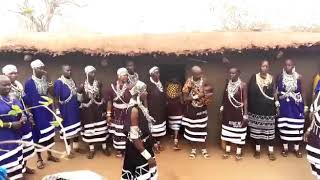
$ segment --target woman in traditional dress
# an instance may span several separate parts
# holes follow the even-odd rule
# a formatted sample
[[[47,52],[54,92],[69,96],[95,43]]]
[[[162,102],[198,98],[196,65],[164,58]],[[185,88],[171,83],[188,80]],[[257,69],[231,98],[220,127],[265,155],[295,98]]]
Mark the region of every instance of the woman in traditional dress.
[[[41,152],[45,151],[53,147],[55,144],[54,138],[55,134],[54,126],[50,123],[53,121],[53,117],[52,113],[48,111],[45,107],[40,107],[31,110],[35,124],[32,131],[33,137],[33,141],[37,144],[41,145],[45,148],[36,148],[38,158],[37,162],[37,166],[39,169],[43,169],[45,165],[41,155]],[[31,67],[33,71],[33,74],[31,78],[25,82],[25,95],[23,99],[27,107],[31,107],[43,105],[39,102],[45,100],[41,96],[49,96],[49,88],[52,88],[53,84],[52,82],[48,82],[46,77],[47,73],[45,70],[45,66],[41,60],[38,59],[31,62]],[[47,151],[48,155],[47,161],[58,162],[61,161],[52,155],[51,151]],[[48,107],[52,109],[52,106]]]
[[[248,110],[247,109],[247,84],[240,79],[240,70],[234,67],[229,68],[230,78],[227,82],[223,97],[222,105],[220,109],[222,116],[222,126],[221,139],[226,142],[225,153],[222,158],[226,159],[229,158],[231,154],[231,145],[234,144],[237,146],[236,151],[236,160],[242,160],[242,147],[245,143],[247,131]]]
[[[302,90],[301,76],[295,70],[293,60],[289,59],[285,61],[285,66],[282,73],[278,76],[277,81],[277,86],[276,86],[278,94],[278,101],[276,101],[276,104],[279,109],[279,117],[277,122],[277,126],[279,129],[280,135],[283,145],[282,156],[287,157],[289,149],[289,142],[294,143],[294,149],[295,153],[298,158],[302,158],[302,154],[300,150],[300,144],[303,139],[303,133],[304,125],[305,121],[304,116],[305,111],[309,111],[307,106],[304,107],[304,100]]]
[[[125,131],[128,136],[128,139],[126,145],[126,151],[123,166],[121,180],[155,180],[158,178],[158,174],[155,160],[153,150],[153,144],[150,126],[151,126],[154,121],[153,117],[149,115],[148,110],[142,103],[141,98],[145,98],[147,94],[146,89],[146,84],[140,81],[137,81],[134,87],[130,91],[132,97],[130,101],[129,107],[127,111],[128,112],[126,116],[127,118],[125,125]]]
[[[166,91],[167,107],[166,105],[169,127],[173,132],[174,130],[174,145],[173,149],[176,150],[180,150],[178,143],[179,142],[178,137],[179,132],[183,115],[183,106],[182,101],[183,103],[182,94],[182,88],[180,83],[174,78],[169,81],[169,82],[166,86]]]
[[[213,95],[212,88],[208,85],[203,77],[202,69],[198,66],[193,66],[191,69],[192,77],[188,78],[184,86],[182,91],[184,100],[186,104],[186,109],[182,120],[182,124],[185,128],[184,136],[190,143],[192,149],[189,155],[189,159],[195,159],[197,154],[197,148],[200,148],[202,156],[207,160],[210,156],[206,148],[207,130],[207,126],[208,116],[207,107],[210,103]]]
[[[102,83],[95,79],[96,69],[92,66],[86,66],[84,70],[86,75],[86,79],[84,83],[80,85],[78,92],[81,94],[79,98],[81,103],[80,106],[80,117],[81,123],[83,127],[82,133],[82,137],[83,141],[89,145],[89,152],[87,156],[88,159],[93,159],[95,154],[95,144],[102,144],[102,148],[103,152],[106,156],[110,155],[109,149],[107,147],[107,139],[109,136],[108,129],[108,125],[104,115],[105,109],[105,103],[101,93],[102,87]]]
[[[77,96],[77,89],[76,85],[71,76],[71,67],[68,65],[62,65],[62,74],[60,78],[55,81],[54,86],[54,92],[56,108],[56,114],[62,116],[63,120],[62,124],[64,128],[65,132],[65,136],[70,149],[72,150],[69,156],[71,158],[74,156],[73,151],[80,152],[79,145],[79,135],[81,130],[80,115],[79,104]],[[63,139],[63,133],[60,129],[60,138]]]
[[[260,72],[252,76],[249,83],[248,88],[248,115],[250,131],[250,136],[253,140],[255,145],[255,152],[254,157],[258,159],[260,156],[261,148],[261,144],[265,142],[268,146],[268,155],[270,160],[276,160],[274,153],[275,126],[276,109],[275,102],[275,96],[276,96],[274,83],[273,76],[269,74],[269,61],[265,60],[260,63]]]
[[[107,120],[110,125],[111,123],[111,127],[109,132],[112,134],[113,146],[116,150],[117,151],[116,156],[117,157],[121,158],[123,155],[123,151],[125,150],[126,144],[126,136],[123,131],[123,128],[125,120],[125,116],[129,101],[131,97],[128,86],[128,72],[126,68],[119,68],[117,71],[118,79],[116,82],[111,84],[111,88],[107,93],[105,97],[108,103],[107,106]]]
[[[135,65],[133,61],[132,60],[128,60],[127,62],[126,60],[126,68],[128,72],[128,80],[130,88],[131,90],[131,87],[135,85],[135,84],[139,79],[139,77],[138,73],[135,72]]]
[[[26,122],[27,118],[24,113],[13,116],[7,115],[12,109],[13,105],[19,106],[22,110],[23,108],[21,103],[17,98],[13,98],[9,94],[11,90],[11,83],[9,78],[4,75],[0,75],[0,113],[1,117],[0,124],[0,142],[7,141],[20,141],[22,137],[21,129],[24,123]],[[19,179],[23,179],[24,166],[23,149],[23,145],[18,143],[9,143],[7,144],[0,144],[0,167],[5,168],[7,173],[7,177],[11,180]]]
[[[318,180],[320,179],[320,118],[319,114],[320,108],[320,100],[319,102],[320,95],[319,90],[320,92],[320,84],[318,84],[316,88],[315,86],[315,91],[316,97],[310,108],[310,118],[312,121],[306,132],[305,131],[304,139],[307,143],[307,148],[306,146],[307,154],[308,152],[307,158],[311,166],[312,174],[315,175]]]
[[[28,167],[27,166],[27,160],[34,156],[35,152],[32,136],[32,124],[34,124],[33,120],[32,115],[31,113],[27,113],[28,117],[28,121],[26,121],[23,125],[21,129],[22,131],[22,140],[29,143],[24,144],[23,147],[23,156],[25,164],[25,169],[27,174],[34,174],[35,170]],[[23,86],[18,80],[17,82],[18,72],[17,67],[14,65],[9,64],[9,65],[4,66],[2,69],[2,73],[7,76],[8,76],[11,82],[11,89],[9,95],[12,99],[18,99],[21,103],[24,109],[26,108],[24,104],[23,98],[25,95]]]
[[[166,135],[166,103],[165,94],[163,88],[163,86],[160,80],[160,70],[158,67],[154,66],[149,71],[150,76],[149,80],[147,84],[147,91],[148,93],[147,98],[147,102],[150,115],[155,118],[155,123],[152,127],[151,131],[153,136],[156,141],[155,146],[155,152],[158,153],[163,150],[163,148],[160,142],[160,138]]]

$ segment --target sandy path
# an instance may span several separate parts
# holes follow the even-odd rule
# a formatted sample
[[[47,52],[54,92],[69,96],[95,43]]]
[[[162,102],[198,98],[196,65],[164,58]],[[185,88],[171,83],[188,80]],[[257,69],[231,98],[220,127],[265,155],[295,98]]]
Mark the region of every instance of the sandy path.
[[[312,175],[305,154],[303,159],[296,159],[293,154],[290,154],[288,158],[281,157],[277,151],[277,160],[274,162],[270,162],[265,152],[259,161],[252,157],[252,153],[247,148],[244,159],[240,162],[236,162],[233,157],[227,160],[222,160],[221,157],[222,151],[217,147],[211,148],[209,149],[212,156],[210,160],[205,160],[200,156],[195,160],[190,160],[186,157],[188,152],[186,148],[179,152],[173,152],[168,144],[166,146],[166,150],[157,157],[157,159],[160,175],[159,179],[164,180],[233,180],[237,179],[262,180],[310,180],[314,179]],[[49,162],[44,170],[38,170],[35,175],[26,177],[29,180],[36,180],[40,179],[45,175],[63,171],[84,170],[91,170],[105,176],[110,180],[119,180],[122,167],[122,160],[113,157],[106,157],[100,152],[98,152],[93,160],[88,160],[85,155],[79,155],[75,158],[71,160],[63,160],[58,164]],[[58,149],[63,149],[63,145],[62,142],[58,142],[55,148]],[[35,167],[35,157],[29,163],[31,167]]]

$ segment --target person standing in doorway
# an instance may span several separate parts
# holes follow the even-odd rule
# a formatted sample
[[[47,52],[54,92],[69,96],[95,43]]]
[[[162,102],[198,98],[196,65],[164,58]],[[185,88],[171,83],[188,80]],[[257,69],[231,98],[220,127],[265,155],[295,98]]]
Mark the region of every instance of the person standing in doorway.
[[[208,111],[206,106],[210,104],[213,94],[214,93],[210,92],[211,87],[208,85],[203,77],[203,73],[202,69],[198,66],[193,66],[191,69],[192,77],[188,78],[182,90],[183,94],[183,98],[186,104],[186,110],[184,116],[182,120],[182,125],[185,126],[184,136],[190,143],[192,148],[188,158],[195,159],[197,154],[197,148],[201,148],[201,153],[204,158],[207,159],[210,157],[206,147],[207,131]]]
[[[65,132],[66,139],[70,149],[72,150],[69,156],[71,159],[74,156],[73,151],[80,152],[79,143],[79,136],[81,129],[80,116],[79,103],[77,95],[77,88],[75,83],[71,76],[72,76],[71,65],[62,65],[62,74],[60,78],[55,81],[54,86],[54,92],[56,108],[56,114],[62,116],[63,120],[62,124],[64,128]],[[63,133],[64,132],[60,131],[60,138],[63,139]]]
[[[166,90],[167,110],[167,115],[168,119],[169,127],[174,133],[174,145],[173,149],[177,151],[181,149],[178,143],[179,143],[178,137],[183,115],[183,104],[182,89],[181,85],[177,79],[175,78],[171,78],[173,79],[170,79],[166,86]]]
[[[294,143],[294,149],[296,157],[302,158],[302,153],[300,149],[300,144],[303,139],[303,133],[305,120],[304,113],[308,111],[308,107],[304,106],[303,89],[301,79],[301,75],[296,72],[295,69],[294,63],[291,59],[287,59],[284,66],[283,71],[277,78],[277,91],[278,101],[276,102],[279,109],[279,116],[277,124],[280,133],[280,137],[283,145],[282,156],[287,157],[289,149],[289,142]]]
[[[256,74],[251,77],[248,87],[248,107],[249,113],[248,113],[250,132],[250,136],[253,140],[255,145],[255,150],[254,157],[258,159],[260,158],[261,144],[265,142],[268,146],[268,155],[270,160],[276,160],[274,153],[275,126],[276,111],[275,100],[276,94],[274,81],[273,76],[269,74],[270,65],[268,60],[263,60],[260,64],[260,72]]]
[[[154,146],[155,148],[155,152],[158,153],[163,150],[163,148],[160,142],[160,138],[166,135],[166,99],[164,91],[163,86],[160,80],[160,70],[156,65],[149,70],[150,77],[149,80],[147,84],[147,91],[148,93],[147,98],[147,102],[150,115],[155,119],[155,122],[151,129],[152,135],[156,142]]]
[[[111,127],[109,132],[112,134],[112,138],[113,146],[117,152],[115,156],[119,158],[123,157],[124,149],[125,151],[127,137],[124,133],[124,129],[123,129],[125,121],[125,117],[128,106],[129,101],[131,97],[129,90],[128,83],[128,72],[126,68],[119,68],[117,71],[118,78],[116,82],[111,84],[111,89],[107,93],[105,97],[107,104],[107,120]]]
[[[51,123],[53,120],[53,115],[44,107],[40,107],[31,110],[35,124],[32,131],[33,135],[33,139],[35,143],[43,146],[45,148],[36,148],[38,158],[37,163],[37,167],[42,170],[45,166],[45,165],[41,155],[41,152],[45,151],[53,147],[55,144],[54,138],[55,134],[55,127]],[[33,74],[31,78],[25,82],[25,95],[23,99],[27,107],[31,107],[43,105],[39,103],[43,100],[42,96],[48,96],[52,92],[53,82],[49,82],[47,79],[47,74],[44,63],[38,59],[33,61],[32,61],[30,65],[33,71]],[[58,162],[60,161],[56,156],[55,158],[49,150],[48,155],[47,161]],[[52,108],[51,104],[49,108]]]
[[[234,144],[237,146],[236,151],[236,160],[242,160],[242,147],[245,143],[246,136],[247,132],[248,108],[247,103],[247,84],[240,79],[240,70],[232,66],[229,70],[230,78],[227,82],[223,96],[222,104],[220,108],[220,112],[222,113],[222,126],[221,139],[226,142],[225,153],[222,158],[226,159],[229,158],[231,154],[231,145]]]
[[[103,152],[106,156],[110,156],[110,152],[107,146],[107,140],[109,136],[108,129],[108,125],[106,119],[104,115],[105,109],[105,103],[101,93],[102,89],[102,83],[95,79],[96,75],[96,67],[90,66],[86,66],[84,70],[86,75],[86,79],[84,83],[80,85],[78,92],[80,94],[80,115],[81,123],[83,127],[82,134],[83,141],[89,145],[89,152],[87,156],[88,159],[93,159],[95,155],[95,144],[102,144],[102,148]]]
[[[32,136],[32,127],[34,124],[33,118],[31,113],[29,112],[25,112],[27,113],[28,121],[25,121],[21,128],[22,134],[22,140],[29,143],[24,144],[23,147],[23,156],[25,167],[25,173],[30,174],[34,174],[35,170],[28,167],[27,164],[27,160],[34,156],[35,152],[34,144]],[[26,109],[25,102],[24,104],[23,97],[25,96],[24,89],[23,85],[17,80],[18,76],[18,71],[16,66],[11,64],[7,65],[2,68],[2,73],[7,76],[8,76],[11,82],[11,89],[9,93],[9,95],[12,99],[16,99],[20,101],[22,106],[23,106],[23,109]]]

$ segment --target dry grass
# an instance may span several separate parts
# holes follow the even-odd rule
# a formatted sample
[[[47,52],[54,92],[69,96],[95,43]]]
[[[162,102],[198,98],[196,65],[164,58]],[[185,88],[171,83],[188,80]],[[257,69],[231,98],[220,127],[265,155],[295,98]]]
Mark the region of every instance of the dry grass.
[[[133,55],[158,52],[163,53],[188,54],[192,54],[212,52],[220,52],[226,49],[237,50],[256,48],[266,49],[295,47],[297,48],[302,45],[311,46],[320,43],[320,33],[300,32],[196,32],[192,33],[178,33],[154,35],[150,34],[121,36],[109,36],[102,34],[95,33],[77,34],[39,33],[34,33],[14,34],[0,38],[0,51],[31,53],[45,53],[53,55],[61,55],[70,52],[75,52],[80,51],[86,54],[98,55],[121,54]]]

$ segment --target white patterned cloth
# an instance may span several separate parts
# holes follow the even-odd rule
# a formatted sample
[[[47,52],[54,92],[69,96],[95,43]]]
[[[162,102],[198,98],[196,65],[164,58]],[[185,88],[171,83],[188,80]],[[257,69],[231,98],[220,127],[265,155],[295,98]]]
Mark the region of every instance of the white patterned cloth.
[[[5,75],[7,75],[14,72],[17,73],[18,71],[17,72],[17,67],[15,65],[9,64],[5,66],[2,68],[2,73]]]
[[[30,63],[31,68],[34,69],[39,68],[45,66],[43,62],[39,59],[37,59],[33,61]]]

